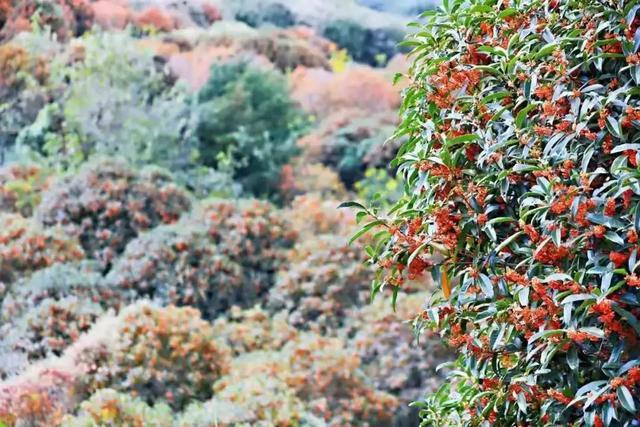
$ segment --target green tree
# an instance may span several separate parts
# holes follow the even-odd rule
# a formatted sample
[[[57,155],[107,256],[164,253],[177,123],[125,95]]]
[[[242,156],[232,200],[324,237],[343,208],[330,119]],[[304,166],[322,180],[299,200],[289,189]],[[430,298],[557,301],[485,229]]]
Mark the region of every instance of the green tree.
[[[297,153],[295,139],[302,127],[302,118],[289,96],[285,78],[276,72],[259,70],[239,61],[239,63],[214,65],[211,70],[211,77],[198,95],[198,123],[196,129],[196,134],[200,144],[201,157],[204,164],[221,169],[230,169],[245,190],[255,195],[262,196],[272,195],[280,179],[281,168]]]

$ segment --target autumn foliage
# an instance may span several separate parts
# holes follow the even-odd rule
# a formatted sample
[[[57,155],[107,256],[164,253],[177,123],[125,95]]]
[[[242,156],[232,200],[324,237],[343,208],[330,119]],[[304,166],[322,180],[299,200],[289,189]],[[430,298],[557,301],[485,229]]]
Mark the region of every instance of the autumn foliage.
[[[407,405],[442,382],[444,374],[434,368],[452,356],[435,332],[416,338],[411,329],[412,318],[431,294],[434,281],[424,279],[416,268],[406,296],[397,296],[397,311],[384,299],[371,304],[370,291],[376,268],[365,264],[372,238],[349,242],[362,215],[337,208],[341,200],[381,192],[380,203],[391,204],[400,193],[392,159],[400,144],[385,142],[397,126],[402,86],[393,87],[392,75],[408,68],[404,56],[392,58],[406,18],[367,3],[336,0],[159,1],[151,0],[0,0],[0,393],[0,427],[49,427],[124,426],[138,427],[351,426],[378,427],[415,425],[419,409]]]

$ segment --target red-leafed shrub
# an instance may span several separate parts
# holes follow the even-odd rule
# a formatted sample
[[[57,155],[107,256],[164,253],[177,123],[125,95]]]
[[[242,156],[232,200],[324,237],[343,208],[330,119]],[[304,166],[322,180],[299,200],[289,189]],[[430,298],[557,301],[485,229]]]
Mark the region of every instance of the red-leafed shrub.
[[[105,312],[104,308],[97,302],[74,296],[68,296],[58,299],[48,298],[31,307],[21,318],[12,320],[15,328],[12,332],[19,334],[19,339],[23,340],[19,348],[25,352],[30,360],[36,360],[51,355],[59,355],[71,344],[77,340],[81,334],[87,332],[95,321]]]
[[[291,78],[292,97],[301,104],[304,110],[311,113],[323,116],[342,108],[355,108],[371,112],[387,111],[397,108],[400,103],[400,96],[399,91],[380,71],[364,66],[353,66],[342,72],[334,73],[321,69],[309,69],[300,67],[293,72]]]
[[[1,1],[0,2],[0,26],[4,26],[9,16],[12,9],[12,5],[13,1],[11,0],[3,0]]]
[[[308,239],[296,246],[290,253],[288,261],[278,275],[275,287],[270,291],[268,305],[275,310],[285,309],[290,313],[289,322],[296,327],[325,330],[329,328],[334,329],[341,326],[345,320],[348,309],[366,303],[369,298],[370,283],[374,276],[372,270],[364,264],[363,248],[359,245],[349,246],[347,239],[331,235],[327,235]]]
[[[107,285],[102,276],[98,263],[73,263],[57,264],[34,273],[31,277],[15,282],[11,287],[0,308],[0,322],[5,327],[4,331],[9,339],[7,344],[11,346],[10,350],[24,355],[31,361],[54,355],[60,355],[65,349],[79,338],[82,333],[88,331],[97,319],[110,308],[119,308],[123,299],[117,289]]]
[[[235,305],[226,316],[217,318],[213,324],[214,331],[217,339],[230,347],[234,355],[239,355],[252,352],[269,350],[278,351],[289,341],[298,337],[300,332],[287,322],[286,313],[281,312],[274,315],[258,306],[244,311]]]
[[[60,230],[51,230],[40,227],[31,220],[16,214],[0,214],[0,278],[0,283],[7,284],[22,276],[28,275],[37,270],[50,266],[55,263],[62,263],[77,260],[84,257],[84,253],[77,241],[62,234]]]
[[[318,163],[314,163],[308,164],[304,159],[300,159],[292,164],[283,166],[280,185],[280,191],[282,199],[289,202],[298,196],[310,193],[320,196],[327,199],[338,200],[344,199],[346,195],[346,189],[339,176],[335,171],[328,167]]]
[[[626,426],[637,424],[640,405],[640,285],[638,259],[640,223],[639,152],[640,109],[639,7],[636,1],[500,2],[454,0],[444,3],[442,10],[425,13],[426,23],[412,38],[414,61],[397,134],[408,136],[397,162],[406,182],[406,194],[387,216],[369,210],[367,229],[383,226],[371,260],[380,267],[378,285],[400,289],[408,278],[420,278],[433,265],[443,291],[422,314],[422,326],[433,323],[460,355],[451,380],[422,406],[423,425],[547,425]]]
[[[221,21],[222,17],[220,10],[213,4],[206,2],[202,4],[202,12],[210,24],[217,21]]]
[[[178,308],[172,306],[161,308],[145,303],[138,303],[125,309],[114,319],[105,319],[103,324],[97,324],[78,346],[72,347],[67,357],[75,360],[83,375],[78,377],[78,393],[91,393],[103,388],[110,388],[129,393],[147,402],[165,402],[175,409],[180,409],[188,402],[209,399],[213,393],[212,384],[228,372],[230,352],[228,348],[215,340],[211,325],[201,319],[197,310],[188,307]]]
[[[162,224],[174,223],[185,212],[190,209],[190,198],[172,182],[170,177],[154,169],[135,171],[124,162],[108,160],[87,163],[76,174],[58,180],[45,195],[36,213],[39,220],[47,226],[60,225],[71,235],[78,237],[87,255],[108,264],[125,248],[126,244],[141,232]]]
[[[6,22],[2,32],[3,37],[8,38],[21,31],[31,31],[31,20],[35,18],[37,23],[43,27],[48,26],[61,40],[81,35],[93,26],[94,12],[88,0],[55,0],[51,1],[39,0],[19,0],[14,2],[7,16]]]
[[[37,376],[33,376],[0,385],[0,423],[10,426],[50,426],[59,425],[64,415],[73,405],[73,374],[69,371],[57,369],[44,369]]]
[[[201,211],[173,225],[158,227],[130,242],[123,254],[114,264],[106,281],[130,300],[147,297],[164,304],[186,305],[198,308],[206,319],[212,319],[234,305],[246,307],[252,306],[273,286],[275,273],[286,260],[286,251],[293,243],[295,235],[277,211],[268,203],[255,201],[233,202],[220,201],[212,203]]]
[[[130,301],[147,297],[166,305],[171,304],[197,307],[208,318],[213,318],[233,304],[253,304],[257,298],[259,287],[248,278],[246,283],[242,266],[231,258],[219,253],[208,238],[206,227],[182,221],[174,225],[158,227],[130,242],[123,254],[114,264],[106,279],[109,284],[120,292]]]
[[[323,234],[331,234],[339,236],[349,236],[356,226],[355,215],[348,211],[335,209],[339,202],[334,200],[325,198],[316,194],[305,194],[295,198],[290,207],[285,212],[286,216],[292,224],[293,228],[300,234],[300,240],[305,241]]]
[[[119,393],[111,389],[104,389],[97,392],[81,404],[77,415],[66,415],[61,424],[65,427],[108,426],[106,425],[136,427],[140,426],[167,427],[173,426],[173,415],[171,410],[166,404],[159,404],[150,406],[139,398],[135,398],[125,393]]]
[[[444,382],[444,371],[437,372],[436,368],[442,363],[453,360],[453,356],[436,333],[430,331],[422,335],[417,342],[411,321],[422,308],[430,296],[430,292],[425,291],[399,297],[396,311],[387,300],[379,299],[352,312],[346,320],[348,333],[351,337],[351,344],[362,360],[362,370],[377,389],[395,395],[401,402],[394,419],[401,425],[418,425],[417,408],[409,408],[408,404],[424,397],[424,392],[434,392]]]
[[[174,17],[169,12],[155,7],[149,7],[139,13],[135,18],[135,24],[142,29],[152,29],[152,30],[165,32],[170,31],[178,27],[178,23]]]
[[[105,29],[123,29],[134,20],[134,12],[129,9],[126,3],[118,2],[111,0],[98,0],[91,4],[94,14],[96,24]]]
[[[304,419],[307,412],[320,419],[319,425],[339,426],[352,425],[389,426],[398,402],[392,395],[375,390],[360,372],[361,359],[345,347],[345,342],[337,338],[327,338],[311,333],[303,333],[288,343],[279,351],[249,353],[236,358],[232,361],[230,374],[224,377],[214,385],[216,399],[227,400],[248,408],[258,415],[256,421],[269,421],[271,425],[286,426],[289,422]]]
[[[4,98],[17,92],[25,89],[31,77],[36,83],[42,84],[46,81],[49,71],[45,58],[36,58],[31,55],[22,47],[11,42],[0,45],[0,96]]]
[[[286,250],[291,247],[297,237],[297,233],[285,217],[270,203],[257,200],[248,200],[237,202],[221,200],[208,204],[204,209],[204,222],[207,226],[209,237],[220,253],[229,257],[245,267],[271,274],[275,273],[280,266],[285,262]]]
[[[299,67],[330,69],[329,56],[331,51],[328,47],[328,41],[316,36],[301,37],[298,31],[288,29],[286,30],[271,30],[261,33],[240,43],[242,49],[251,51],[264,56],[278,68],[284,71],[292,70]]]

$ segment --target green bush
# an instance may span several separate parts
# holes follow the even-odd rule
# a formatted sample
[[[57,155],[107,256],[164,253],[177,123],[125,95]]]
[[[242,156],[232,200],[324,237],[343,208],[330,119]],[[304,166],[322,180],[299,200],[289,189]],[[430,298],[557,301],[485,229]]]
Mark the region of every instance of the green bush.
[[[51,85],[63,94],[42,109],[34,123],[22,130],[18,138],[19,143],[47,156],[49,161],[56,166],[76,165],[94,154],[110,156],[125,156],[131,163],[139,165],[153,163],[169,168],[184,169],[194,165],[197,158],[197,148],[192,137],[191,110],[187,93],[180,86],[175,86],[166,73],[157,66],[152,56],[137,48],[134,39],[124,34],[106,33],[94,33],[82,38],[55,59],[49,80]]]
[[[353,20],[340,19],[331,22],[326,25],[323,32],[323,36],[334,42],[339,46],[346,49],[354,60],[358,62],[366,63],[373,66],[379,66],[384,64],[399,52],[398,44],[402,41],[404,35],[402,31],[390,28],[368,28]]]
[[[259,27],[268,24],[283,28],[290,27],[295,24],[295,16],[286,6],[280,3],[270,2],[259,2],[255,7],[242,9],[237,12],[235,17],[237,21],[243,22],[252,27]]]
[[[244,63],[214,65],[211,70],[211,77],[198,94],[198,121],[196,132],[200,145],[202,160],[206,165],[220,169],[230,169],[234,177],[243,187],[245,191],[258,196],[267,196],[273,194],[280,180],[281,169],[297,151],[295,140],[301,119],[289,96],[285,79],[276,72],[257,70]]]
[[[443,290],[421,316],[420,327],[435,325],[460,355],[450,379],[441,390],[421,404],[422,425],[498,426],[539,425],[631,426],[637,424],[640,392],[640,297],[637,264],[640,200],[638,159],[640,132],[640,102],[639,5],[634,1],[535,1],[507,2],[446,0],[441,10],[424,13],[426,24],[413,36],[414,62],[402,110],[403,122],[396,134],[409,136],[396,161],[406,183],[406,195],[386,216],[370,210],[366,229],[383,226],[371,261],[380,267],[376,291],[383,285],[397,291],[407,280],[420,278],[431,266]]]

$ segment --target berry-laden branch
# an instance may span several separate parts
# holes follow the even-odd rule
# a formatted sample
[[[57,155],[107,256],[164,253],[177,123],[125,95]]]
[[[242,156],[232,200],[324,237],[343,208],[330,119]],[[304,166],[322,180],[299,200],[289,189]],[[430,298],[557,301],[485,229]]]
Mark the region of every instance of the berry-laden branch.
[[[509,1],[445,0],[440,10],[424,12],[425,25],[405,43],[413,48],[413,62],[396,135],[405,141],[395,162],[407,188],[404,198],[384,215],[359,205],[361,218],[385,218],[364,227],[375,236],[368,253],[379,274],[374,290],[391,287],[396,295],[408,281],[419,280],[431,270],[443,289],[416,318],[416,328],[434,327],[460,354],[450,382],[420,403],[423,425],[496,426],[560,425],[627,426],[637,419],[640,403],[640,294],[638,234],[640,230],[640,110],[639,5],[629,2],[612,7],[608,2],[540,0]]]

